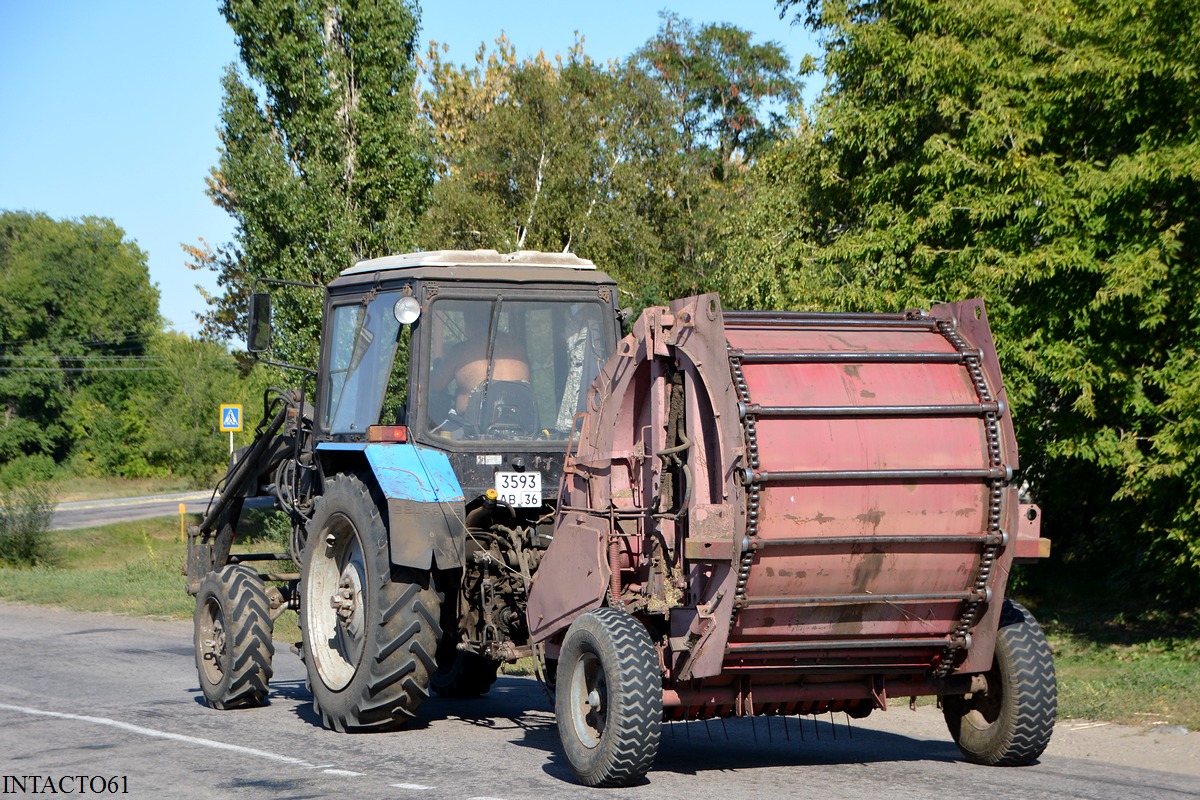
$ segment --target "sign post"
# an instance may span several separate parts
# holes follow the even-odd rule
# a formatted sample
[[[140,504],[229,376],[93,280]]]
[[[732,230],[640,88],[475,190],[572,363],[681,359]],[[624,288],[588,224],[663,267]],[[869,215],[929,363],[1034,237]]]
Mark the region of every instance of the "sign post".
[[[232,456],[234,441],[234,432],[239,432],[243,430],[242,415],[242,406],[239,404],[222,404],[220,407],[220,430],[223,432],[229,432],[230,442],[230,453]]]

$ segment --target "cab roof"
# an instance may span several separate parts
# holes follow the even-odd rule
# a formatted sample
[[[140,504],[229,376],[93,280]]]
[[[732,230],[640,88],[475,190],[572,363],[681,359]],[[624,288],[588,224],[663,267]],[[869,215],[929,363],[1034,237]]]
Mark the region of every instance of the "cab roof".
[[[535,251],[519,251],[503,254],[495,250],[439,250],[401,254],[363,260],[343,272],[335,284],[354,283],[379,275],[380,279],[397,278],[439,280],[613,284],[613,279],[596,268],[593,262],[570,253],[547,253]]]

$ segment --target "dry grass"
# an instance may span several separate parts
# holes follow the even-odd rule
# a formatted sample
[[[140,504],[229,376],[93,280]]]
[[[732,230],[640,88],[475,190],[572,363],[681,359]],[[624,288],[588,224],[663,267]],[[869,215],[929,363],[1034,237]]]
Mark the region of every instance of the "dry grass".
[[[70,502],[84,500],[120,498],[179,493],[197,490],[185,479],[180,478],[160,479],[136,479],[81,477],[51,481],[57,502]]]

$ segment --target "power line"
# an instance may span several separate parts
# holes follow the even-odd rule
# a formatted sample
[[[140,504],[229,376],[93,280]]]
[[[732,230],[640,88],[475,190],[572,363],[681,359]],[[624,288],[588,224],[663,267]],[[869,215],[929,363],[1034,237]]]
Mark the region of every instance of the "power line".
[[[155,332],[140,333],[136,331],[126,331],[112,334],[120,339],[85,339],[77,337],[72,337],[57,339],[36,338],[20,340],[0,340],[0,347],[35,343],[40,344],[61,344],[65,343],[78,344],[85,346],[114,345],[124,344],[129,342],[144,341],[156,335]]]

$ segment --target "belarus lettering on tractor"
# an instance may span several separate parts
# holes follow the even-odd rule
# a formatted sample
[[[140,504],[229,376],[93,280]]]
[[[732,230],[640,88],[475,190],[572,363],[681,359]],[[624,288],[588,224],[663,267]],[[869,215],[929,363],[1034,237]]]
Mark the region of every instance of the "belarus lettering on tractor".
[[[619,343],[615,284],[588,261],[561,254],[442,251],[363,261],[327,288],[319,367],[295,390],[272,392],[254,443],[238,453],[189,544],[188,588],[196,597],[196,658],[202,692],[213,708],[240,708],[264,703],[271,674],[271,623],[285,607],[299,610],[303,657],[315,707],[327,726],[341,731],[392,728],[412,717],[430,690],[449,696],[479,696],[491,687],[500,663],[531,655],[553,692],[562,748],[578,780],[590,786],[623,786],[647,774],[658,750],[662,720],[839,712],[862,718],[895,698],[938,696],[952,736],[969,761],[1001,765],[1031,764],[1049,744],[1057,694],[1050,650],[1033,615],[1004,595],[1012,563],[1048,554],[1037,508],[1018,499],[1016,439],[983,303],[977,300],[888,315],[724,311],[714,294],[647,309]],[[293,520],[288,553],[230,554],[243,502],[266,494]],[[269,303],[255,296],[250,349],[265,350]],[[272,574],[249,566],[275,560],[299,563],[299,574]]]

